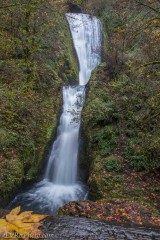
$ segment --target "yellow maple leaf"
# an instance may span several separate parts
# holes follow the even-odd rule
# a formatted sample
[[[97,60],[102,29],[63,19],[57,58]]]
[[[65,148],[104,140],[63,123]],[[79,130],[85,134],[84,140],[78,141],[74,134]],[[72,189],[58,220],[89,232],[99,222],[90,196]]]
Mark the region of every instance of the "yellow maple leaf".
[[[32,211],[27,211],[20,213],[21,207],[19,206],[12,210],[11,211],[7,216],[6,214],[6,219],[0,219],[0,240],[4,239],[6,235],[9,235],[10,233],[10,239],[17,239],[16,237],[17,235],[16,234],[20,234],[19,235],[22,239],[27,240],[30,238],[28,237],[34,238],[32,237],[36,238],[36,234],[38,237],[43,237],[44,235],[42,231],[38,228],[43,225],[40,223],[39,222],[45,218],[47,217],[47,215],[43,215],[35,214],[34,215]],[[16,233],[15,236],[14,233]]]
[[[13,226],[7,222],[6,221],[5,219],[0,219],[0,240],[2,240],[7,239],[5,238],[9,236],[11,240],[12,239],[16,239],[18,238],[14,237],[14,234],[11,238],[11,234],[16,231],[15,230],[14,226]],[[2,237],[4,238],[1,238]]]

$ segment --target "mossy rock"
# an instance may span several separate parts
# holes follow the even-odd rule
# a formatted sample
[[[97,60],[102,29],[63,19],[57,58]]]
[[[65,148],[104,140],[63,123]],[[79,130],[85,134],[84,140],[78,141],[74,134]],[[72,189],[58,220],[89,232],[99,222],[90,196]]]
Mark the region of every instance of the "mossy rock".
[[[1,163],[0,176],[0,195],[1,197],[0,202],[1,200],[0,204],[4,205],[4,203],[3,199],[7,201],[9,200],[9,199],[14,193],[21,184],[24,176],[23,165],[20,161],[19,159],[15,159],[13,158],[9,160],[3,159]]]
[[[111,155],[104,159],[104,166],[106,170],[110,171],[114,171],[118,172],[121,171],[122,168],[120,159],[113,155]]]
[[[102,189],[100,183],[98,181],[94,180],[89,183],[90,184],[89,189],[89,193],[88,197],[89,199],[94,201],[100,199],[104,198],[103,197]]]

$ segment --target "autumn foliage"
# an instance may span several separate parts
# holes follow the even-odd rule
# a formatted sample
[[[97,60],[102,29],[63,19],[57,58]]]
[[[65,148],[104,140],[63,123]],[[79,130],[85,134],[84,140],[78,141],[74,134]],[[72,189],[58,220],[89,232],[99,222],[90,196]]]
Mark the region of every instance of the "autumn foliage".
[[[14,208],[16,209],[11,210],[11,212],[10,213],[6,215],[5,219],[0,219],[0,239],[4,239],[9,236],[9,239],[18,239],[17,235],[18,237],[22,239],[27,240],[30,238],[42,238],[44,235],[42,231],[38,228],[43,225],[40,223],[39,222],[45,218],[47,217],[47,215],[43,215],[33,214],[33,212],[31,211],[20,212],[21,208],[19,207]],[[15,236],[14,234],[15,232]]]
[[[97,219],[109,222],[115,223],[121,223],[130,224],[132,223],[142,225],[142,224],[155,225],[160,226],[160,220],[157,216],[155,217],[151,212],[149,208],[134,202],[126,202],[122,200],[119,199],[112,202],[113,203],[108,203],[104,201],[99,201],[93,202],[89,201],[79,202],[71,202],[65,205],[63,208],[59,209],[59,214],[63,216],[63,215],[67,215],[79,217],[85,217],[93,219]]]

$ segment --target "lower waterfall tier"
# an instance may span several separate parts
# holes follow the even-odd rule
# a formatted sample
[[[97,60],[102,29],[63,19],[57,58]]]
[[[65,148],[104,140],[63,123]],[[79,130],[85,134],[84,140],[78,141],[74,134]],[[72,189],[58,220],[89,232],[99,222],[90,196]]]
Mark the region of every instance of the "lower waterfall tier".
[[[22,209],[27,210],[33,210],[34,212],[47,214],[55,213],[57,209],[61,207],[67,203],[71,201],[83,200],[86,199],[87,195],[87,189],[86,185],[79,184],[79,183],[72,185],[61,185],[50,182],[46,179],[44,179],[44,180],[38,183],[28,191],[25,193],[19,194],[12,202],[9,207],[22,206]]]

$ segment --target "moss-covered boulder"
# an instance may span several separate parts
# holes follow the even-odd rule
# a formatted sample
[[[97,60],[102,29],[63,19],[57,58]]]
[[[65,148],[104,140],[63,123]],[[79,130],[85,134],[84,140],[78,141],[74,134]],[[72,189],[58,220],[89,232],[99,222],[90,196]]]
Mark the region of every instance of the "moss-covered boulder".
[[[84,163],[86,160],[86,165],[89,164],[89,176],[88,180],[89,190],[89,200],[100,200],[111,203],[118,201],[130,202],[134,201],[151,207],[152,211],[157,215],[158,201],[157,186],[159,181],[158,178],[158,174],[143,169],[149,169],[150,162],[147,158],[147,153],[140,136],[141,136],[140,131],[135,140],[135,135],[139,130],[139,126],[137,126],[133,123],[132,119],[128,118],[130,111],[129,103],[125,103],[129,106],[125,109],[121,105],[123,98],[116,96],[119,94],[115,88],[120,83],[117,79],[110,80],[107,74],[107,69],[105,64],[101,64],[93,73],[89,83],[86,103],[83,110],[82,117],[82,127],[85,139]],[[131,143],[129,147],[138,151],[134,152],[135,158],[133,159],[129,152],[128,142]],[[140,160],[140,153],[143,148],[143,155]],[[125,134],[130,130],[132,135]],[[156,197],[152,198],[152,194]],[[134,112],[135,116],[138,113]],[[132,140],[134,138],[134,143]],[[133,127],[131,124],[132,121]]]

